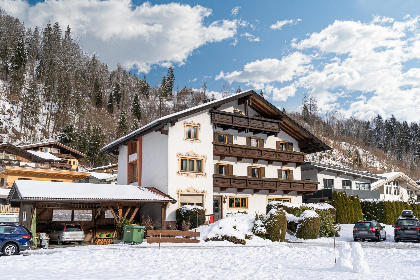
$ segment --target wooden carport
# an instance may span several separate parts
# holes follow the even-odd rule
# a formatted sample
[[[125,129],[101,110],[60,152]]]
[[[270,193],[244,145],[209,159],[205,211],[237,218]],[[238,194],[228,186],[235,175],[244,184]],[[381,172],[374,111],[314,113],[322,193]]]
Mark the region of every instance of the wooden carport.
[[[122,185],[75,183],[51,182],[16,180],[10,192],[8,199],[11,205],[15,207],[20,207],[19,219],[20,223],[28,228],[32,227],[32,219],[35,213],[38,228],[37,231],[46,230],[46,227],[55,225],[52,219],[54,209],[59,210],[71,210],[71,218],[69,222],[74,223],[74,218],[75,210],[91,210],[91,221],[80,222],[84,228],[93,230],[95,235],[99,225],[106,223],[105,212],[108,209],[112,214],[113,220],[108,218],[108,223],[116,224],[120,223],[123,219],[128,219],[131,223],[139,216],[142,206],[152,203],[161,205],[161,221],[162,229],[165,222],[166,213],[165,212],[167,204],[177,202],[164,194],[148,188],[129,185]]]

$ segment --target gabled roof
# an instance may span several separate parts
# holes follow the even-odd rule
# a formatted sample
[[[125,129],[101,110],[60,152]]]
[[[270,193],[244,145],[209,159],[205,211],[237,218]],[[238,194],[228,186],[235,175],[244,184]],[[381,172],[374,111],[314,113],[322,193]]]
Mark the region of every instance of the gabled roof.
[[[1,144],[0,145],[0,150],[5,150],[10,152],[23,158],[36,162],[52,162],[59,161],[63,160],[59,158],[58,159],[50,158],[46,158],[40,154],[34,153],[32,151],[28,151],[19,147],[13,145],[8,143],[3,143]]]
[[[13,202],[22,201],[45,201],[88,202],[114,201],[149,202],[175,202],[172,198],[157,193],[147,188],[130,185],[118,185],[102,184],[80,183],[49,182],[17,180],[14,183],[9,195],[8,200]]]
[[[389,172],[391,173],[377,174],[379,175],[385,178],[385,179],[376,182],[371,185],[373,190],[377,189],[397,179],[404,181],[406,181],[408,186],[412,189],[416,191],[420,191],[420,188],[418,184],[412,179],[402,172]]]
[[[8,196],[11,189],[9,188],[1,188],[0,186],[0,199],[6,199]]]
[[[78,157],[86,157],[88,156],[76,150],[61,143],[54,140],[50,140],[52,141],[43,142],[32,144],[23,145],[19,146],[21,148],[26,150],[38,147],[43,147],[54,146],[65,149],[74,155]]]
[[[217,107],[226,103],[242,98],[249,98],[251,108],[260,113],[263,117],[275,119],[282,121],[280,128],[288,134],[298,141],[300,150],[306,153],[310,153],[332,149],[330,147],[312,134],[287,115],[254,91],[252,90],[241,92],[221,99],[205,103],[182,111],[159,118],[140,128],[110,143],[102,148],[100,152],[115,152],[120,145],[124,145],[130,141],[155,130],[161,129],[168,123],[176,121],[180,118],[208,109]]]
[[[380,175],[368,173],[369,172],[364,172],[340,167],[316,162],[304,162],[301,167],[302,171],[304,171],[310,169],[315,168],[319,170],[326,170],[335,172],[339,173],[348,174],[353,176],[357,176],[361,178],[365,178],[378,180],[385,179],[385,177]]]

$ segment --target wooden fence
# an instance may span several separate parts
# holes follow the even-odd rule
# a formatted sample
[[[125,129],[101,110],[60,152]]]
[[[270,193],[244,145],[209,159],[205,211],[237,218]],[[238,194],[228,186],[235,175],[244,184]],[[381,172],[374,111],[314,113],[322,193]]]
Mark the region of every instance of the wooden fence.
[[[0,213],[19,213],[19,208],[13,207],[12,207],[9,205],[0,205]]]
[[[147,243],[198,243],[201,241],[200,240],[196,238],[200,236],[200,232],[185,231],[175,230],[147,230]],[[191,237],[195,237],[194,239]]]

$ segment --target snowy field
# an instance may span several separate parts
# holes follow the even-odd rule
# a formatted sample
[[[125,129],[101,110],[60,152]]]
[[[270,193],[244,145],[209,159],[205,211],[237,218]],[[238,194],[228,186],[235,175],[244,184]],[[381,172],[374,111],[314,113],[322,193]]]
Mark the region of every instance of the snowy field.
[[[259,239],[249,240],[246,245],[234,245],[225,241],[221,242],[203,242],[191,245],[179,244],[162,244],[160,251],[157,244],[148,244],[132,245],[122,244],[102,246],[80,246],[68,248],[33,250],[28,253],[10,257],[0,257],[0,279],[152,279],[347,279],[418,279],[420,272],[420,243],[394,243],[392,227],[387,226],[387,241],[378,243],[372,242],[352,243],[352,225],[342,225],[341,236],[337,238],[337,249],[334,255],[333,238],[323,238],[315,240],[303,241],[291,238],[292,243],[275,243]],[[361,244],[362,250],[358,249],[354,244]],[[334,261],[335,255],[339,264],[335,265]],[[341,252],[342,259],[338,258]]]

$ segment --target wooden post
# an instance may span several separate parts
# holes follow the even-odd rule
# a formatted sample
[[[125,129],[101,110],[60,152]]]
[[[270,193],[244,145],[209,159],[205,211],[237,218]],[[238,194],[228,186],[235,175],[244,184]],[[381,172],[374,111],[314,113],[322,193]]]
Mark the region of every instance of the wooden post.
[[[165,229],[166,213],[166,203],[161,203],[161,230],[164,230]]]
[[[335,232],[334,231],[334,254],[335,264],[336,262],[336,255],[335,251],[336,247]]]

